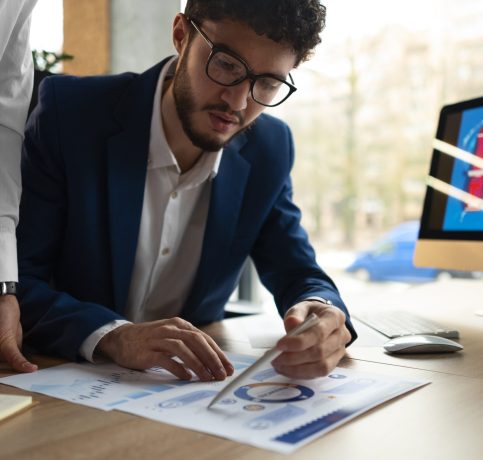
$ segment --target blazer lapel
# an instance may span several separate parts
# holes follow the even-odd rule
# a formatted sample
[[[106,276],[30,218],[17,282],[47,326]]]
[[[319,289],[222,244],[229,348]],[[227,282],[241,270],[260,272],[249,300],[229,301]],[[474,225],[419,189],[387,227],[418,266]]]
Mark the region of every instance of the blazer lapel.
[[[224,149],[223,156],[217,176],[213,179],[208,217],[206,225],[201,258],[192,290],[183,310],[182,315],[188,319],[196,319],[196,310],[200,308],[202,300],[217,273],[217,269],[221,266],[221,262],[227,256],[236,228],[251,165],[240,155],[240,150],[246,142],[246,134],[240,134],[231,141]]]
[[[143,74],[134,78],[131,85],[116,108],[115,115],[123,130],[109,139],[107,147],[108,168],[107,177],[111,253],[115,307],[118,312],[122,313],[126,305],[136,250],[142,212],[150,135],[150,128],[154,95],[160,72],[165,60]]]

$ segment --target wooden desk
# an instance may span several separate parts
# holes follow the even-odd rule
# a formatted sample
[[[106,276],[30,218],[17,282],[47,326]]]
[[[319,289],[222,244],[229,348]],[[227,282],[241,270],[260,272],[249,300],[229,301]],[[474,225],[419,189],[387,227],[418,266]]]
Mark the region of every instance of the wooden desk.
[[[439,316],[456,319],[462,335],[462,343],[466,346],[464,355],[442,355],[437,358],[396,358],[385,355],[378,350],[353,346],[341,366],[369,372],[431,380],[432,384],[380,406],[320,438],[289,457],[306,460],[336,457],[340,459],[441,460],[452,459],[477,460],[483,457],[483,376],[480,369],[483,359],[483,318],[463,315],[449,309]],[[288,458],[281,455],[212,436],[159,423],[117,411],[105,412],[36,394],[38,405],[29,410],[0,423],[0,459],[131,459],[202,460],[267,460]],[[241,319],[231,319],[206,328],[227,350],[243,353],[253,352],[240,324]],[[59,364],[60,360],[38,357],[35,361],[42,367]],[[2,393],[23,394],[22,390],[1,385]],[[0,369],[0,376],[10,375],[9,371]]]

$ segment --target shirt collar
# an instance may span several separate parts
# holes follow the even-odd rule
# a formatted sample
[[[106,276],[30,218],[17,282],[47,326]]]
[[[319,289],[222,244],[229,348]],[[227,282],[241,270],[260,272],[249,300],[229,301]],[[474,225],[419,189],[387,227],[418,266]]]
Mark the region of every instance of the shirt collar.
[[[150,142],[148,160],[148,170],[159,168],[175,167],[179,175],[181,172],[178,163],[167,142],[163,127],[161,112],[161,102],[163,85],[167,77],[171,77],[174,72],[178,57],[174,56],[163,67],[160,73],[155,94],[151,121]],[[182,176],[189,177],[196,182],[196,185],[208,179],[212,179],[217,175],[223,151],[221,148],[218,152],[204,152],[194,167]]]

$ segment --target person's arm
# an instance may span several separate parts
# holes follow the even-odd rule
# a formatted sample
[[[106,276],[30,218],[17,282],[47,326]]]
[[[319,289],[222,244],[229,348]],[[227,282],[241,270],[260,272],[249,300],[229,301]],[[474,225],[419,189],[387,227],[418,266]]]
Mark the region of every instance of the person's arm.
[[[125,319],[111,309],[95,302],[81,301],[75,297],[54,287],[55,274],[60,264],[69,208],[64,153],[61,147],[62,124],[59,118],[55,84],[48,78],[41,83],[39,90],[39,102],[27,124],[22,155],[22,179],[24,184],[20,207],[20,220],[17,232],[19,260],[19,299],[21,307],[21,317],[26,343],[42,353],[59,355],[73,361],[80,359],[79,350],[84,340],[93,332],[111,321]]]
[[[20,154],[26,117],[31,96],[33,77],[33,66],[29,43],[30,17],[35,1],[31,0],[15,2],[0,0],[0,163],[0,282],[18,282],[18,277],[15,229],[18,222],[18,210],[21,190],[20,169]],[[0,295],[0,360],[6,360],[15,371],[28,372],[35,371],[38,367],[30,363],[21,353],[22,329],[19,320],[19,306],[16,297],[11,295]]]
[[[356,339],[357,335],[351,323],[348,311],[334,283],[318,265],[307,235],[300,223],[301,216],[299,210],[292,201],[292,187],[288,176],[260,232],[251,254],[262,282],[274,296],[275,302],[288,331],[300,323],[313,311],[322,319],[317,326],[295,338],[280,341],[279,346],[285,351],[272,363],[278,371],[291,377],[310,378],[326,374],[335,367],[345,352],[345,347]],[[289,170],[293,163],[293,144],[290,132],[287,127],[287,137]],[[328,301],[333,305],[327,305],[316,298]]]
[[[31,1],[8,2],[4,0],[0,0],[1,17],[0,22],[0,281],[18,281],[15,229],[18,223],[19,205],[21,190],[20,163],[21,148],[28,108],[31,97],[33,81],[33,63],[29,43],[30,15],[35,2]]]
[[[21,352],[22,336],[22,330],[20,322],[20,312],[18,302],[15,296],[9,295],[0,297],[0,358],[5,360],[15,371],[22,372],[32,372],[37,370],[37,365],[30,363]]]

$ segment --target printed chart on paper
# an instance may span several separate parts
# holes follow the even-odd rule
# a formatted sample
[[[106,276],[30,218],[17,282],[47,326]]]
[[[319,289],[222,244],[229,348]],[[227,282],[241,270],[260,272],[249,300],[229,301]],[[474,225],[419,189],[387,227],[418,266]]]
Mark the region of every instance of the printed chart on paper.
[[[164,369],[154,368],[143,372],[125,369],[113,364],[78,364],[70,363],[29,374],[12,376],[0,379],[0,383],[6,384],[104,410],[116,409],[165,423],[225,437],[229,439],[282,453],[289,453],[341,424],[386,401],[430,382],[406,379],[366,373],[337,367],[329,376],[313,380],[291,380],[279,375],[270,367],[257,372],[251,376],[217,405],[208,410],[206,405],[229,381],[219,382],[179,381]],[[227,353],[235,368],[235,375],[247,367],[254,361],[254,357]]]

